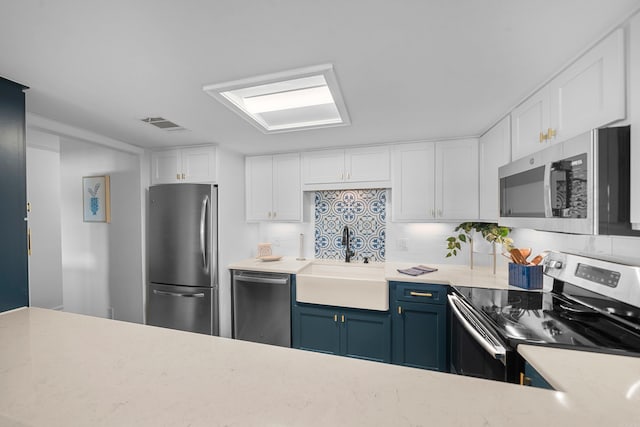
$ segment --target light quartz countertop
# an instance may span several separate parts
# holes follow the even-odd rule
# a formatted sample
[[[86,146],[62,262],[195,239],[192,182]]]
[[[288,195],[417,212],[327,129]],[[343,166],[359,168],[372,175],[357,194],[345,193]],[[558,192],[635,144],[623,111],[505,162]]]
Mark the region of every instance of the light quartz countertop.
[[[421,283],[428,283],[471,286],[505,289],[509,288],[507,268],[499,269],[494,276],[490,267],[482,266],[476,267],[472,270],[466,265],[435,264],[426,262],[422,263],[392,262],[384,262],[385,276],[386,281],[397,281]],[[229,265],[228,268],[234,270],[247,270],[267,272],[274,272],[296,274],[312,262],[340,264],[346,264],[341,261],[312,259],[299,261],[292,257],[284,257],[280,260],[266,262],[254,258],[246,259]],[[438,271],[417,276],[412,276],[400,273],[396,270],[415,266],[420,264],[435,267]],[[364,266],[367,264],[357,263],[351,264]]]
[[[522,352],[551,383],[559,385],[563,391],[552,391],[349,358],[233,340],[36,308],[24,308],[0,314],[0,426],[238,426],[267,425],[325,426],[329,425],[362,426],[539,426],[543,425],[618,426],[640,425],[640,359],[524,346]]]

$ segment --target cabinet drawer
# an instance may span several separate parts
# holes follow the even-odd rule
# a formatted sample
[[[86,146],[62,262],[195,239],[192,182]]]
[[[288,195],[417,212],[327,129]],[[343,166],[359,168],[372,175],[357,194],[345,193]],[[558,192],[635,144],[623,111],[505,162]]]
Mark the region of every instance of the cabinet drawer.
[[[392,282],[395,286],[395,290],[394,299],[398,301],[402,301],[418,303],[445,304],[448,287],[445,285],[411,283],[397,282]]]

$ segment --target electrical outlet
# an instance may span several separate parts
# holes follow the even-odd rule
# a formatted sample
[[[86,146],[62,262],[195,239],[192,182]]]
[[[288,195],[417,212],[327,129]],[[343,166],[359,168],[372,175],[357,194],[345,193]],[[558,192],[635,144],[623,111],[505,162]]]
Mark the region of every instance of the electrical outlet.
[[[401,238],[397,240],[397,249],[401,251],[408,251],[408,238]]]
[[[114,311],[113,307],[109,307],[107,310],[107,315],[109,319],[114,319]]]

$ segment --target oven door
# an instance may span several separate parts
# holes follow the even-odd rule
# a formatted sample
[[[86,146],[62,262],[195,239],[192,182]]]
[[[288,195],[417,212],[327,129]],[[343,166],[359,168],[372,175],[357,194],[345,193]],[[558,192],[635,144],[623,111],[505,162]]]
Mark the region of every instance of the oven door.
[[[502,381],[512,381],[510,369],[508,369],[508,363],[515,353],[508,350],[489,328],[484,325],[479,314],[456,294],[449,294],[448,298],[451,309],[451,372],[463,375]]]

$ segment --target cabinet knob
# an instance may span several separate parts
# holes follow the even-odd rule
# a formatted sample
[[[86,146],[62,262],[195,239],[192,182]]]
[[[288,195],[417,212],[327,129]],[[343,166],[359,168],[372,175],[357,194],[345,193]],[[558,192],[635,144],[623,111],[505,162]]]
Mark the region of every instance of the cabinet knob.
[[[345,321],[345,317],[343,314],[341,317],[341,322],[344,323]]]
[[[337,322],[337,314],[334,314],[334,322]]]
[[[179,173],[177,174],[176,175],[176,179],[180,180],[181,178]]]
[[[402,314],[402,307],[400,306],[398,306],[398,310],[397,308],[398,314]]]

